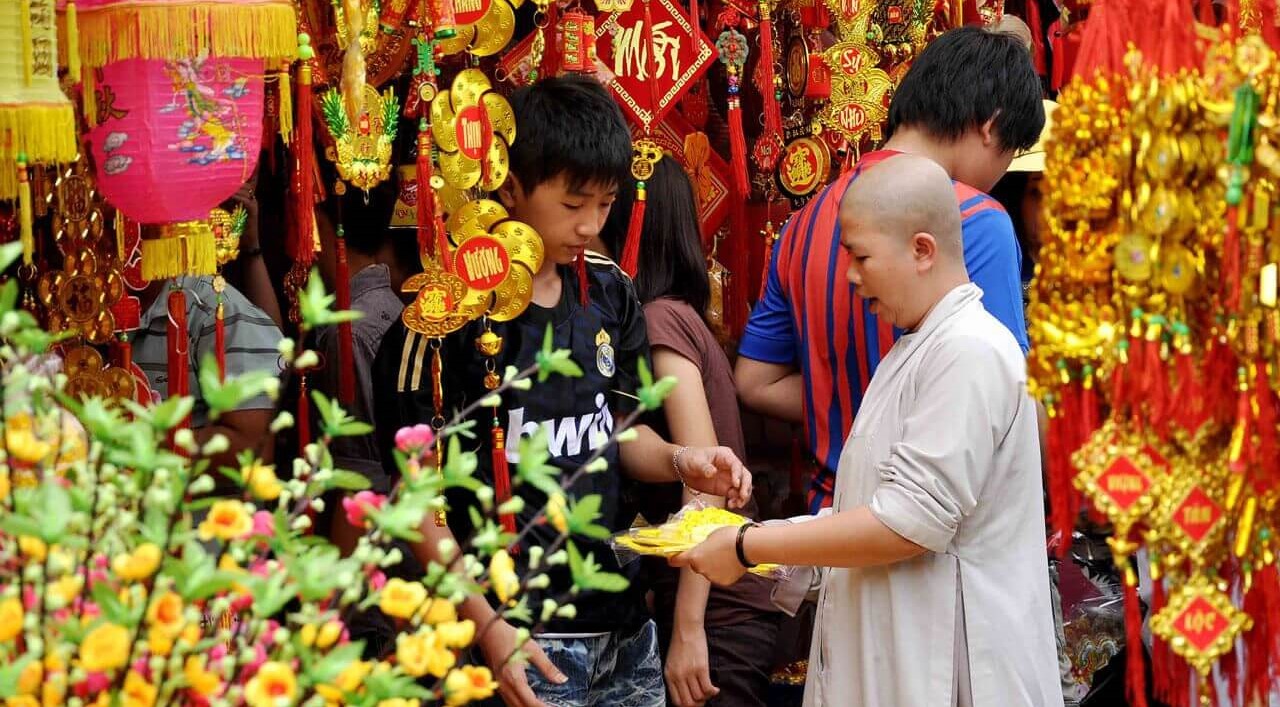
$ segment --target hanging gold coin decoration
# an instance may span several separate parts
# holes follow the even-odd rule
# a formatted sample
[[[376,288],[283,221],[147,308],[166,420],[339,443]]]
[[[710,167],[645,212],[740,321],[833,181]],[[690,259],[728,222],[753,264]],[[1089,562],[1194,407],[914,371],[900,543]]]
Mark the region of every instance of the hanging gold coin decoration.
[[[493,90],[488,78],[479,69],[466,69],[459,73],[448,90],[440,92],[431,103],[431,130],[439,152],[440,174],[447,185],[463,190],[478,187],[485,191],[494,191],[505,182],[509,171],[508,148],[515,138],[515,116],[508,101]]]

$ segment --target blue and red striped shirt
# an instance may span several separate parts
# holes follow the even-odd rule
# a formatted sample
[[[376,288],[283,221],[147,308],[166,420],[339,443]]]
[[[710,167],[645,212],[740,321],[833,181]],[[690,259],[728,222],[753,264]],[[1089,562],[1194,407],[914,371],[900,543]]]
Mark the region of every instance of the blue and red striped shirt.
[[[739,347],[739,354],[762,362],[796,365],[804,377],[805,432],[809,449],[822,468],[811,484],[810,507],[814,511],[830,504],[835,471],[855,415],[875,369],[898,335],[890,325],[869,312],[847,277],[849,256],[840,243],[839,210],[845,192],[861,171],[897,153],[877,150],[864,156],[853,169],[828,186],[788,221],[775,245],[762,298],[754,308]],[[956,181],[955,190],[961,213],[965,261],[971,280],[982,289],[984,307],[1009,328],[1025,352],[1028,348],[1020,278],[1021,254],[1009,216],[993,197]]]

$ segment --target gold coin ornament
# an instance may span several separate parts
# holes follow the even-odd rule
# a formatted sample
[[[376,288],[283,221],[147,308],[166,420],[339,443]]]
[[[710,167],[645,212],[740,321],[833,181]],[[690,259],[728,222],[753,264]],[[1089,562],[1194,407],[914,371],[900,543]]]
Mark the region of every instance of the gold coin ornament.
[[[322,100],[322,111],[330,134],[334,141],[333,159],[341,179],[366,192],[390,177],[392,149],[398,129],[399,103],[393,90],[389,88],[381,95],[373,86],[365,85],[362,90],[360,115],[353,117],[349,115],[341,94],[336,88],[325,93]]]
[[[84,249],[65,257],[62,270],[45,272],[38,281],[37,296],[47,313],[49,330],[56,333],[71,332],[92,344],[105,344],[111,340],[116,325],[112,309],[124,294],[124,282],[118,271],[98,257],[92,249]]]
[[[514,35],[516,23],[516,10],[524,5],[524,0],[454,0],[455,21],[457,25],[457,32],[454,37],[438,40],[437,45],[442,56],[465,52],[478,57],[494,56],[507,47]]]
[[[478,188],[484,191],[494,191],[505,182],[509,170],[508,147],[515,139],[515,116],[507,100],[495,92],[488,78],[479,69],[466,69],[458,73],[449,90],[440,92],[431,103],[431,130],[439,155],[440,175],[446,184],[458,190]]]

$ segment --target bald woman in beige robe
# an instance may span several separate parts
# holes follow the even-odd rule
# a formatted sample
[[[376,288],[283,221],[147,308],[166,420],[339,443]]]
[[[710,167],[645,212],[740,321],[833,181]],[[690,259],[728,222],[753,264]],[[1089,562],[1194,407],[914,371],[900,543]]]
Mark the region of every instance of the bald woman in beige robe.
[[[805,523],[718,531],[696,548],[672,560],[722,584],[735,582],[752,562],[824,567],[804,704],[877,707],[1004,707],[1062,705],[1050,607],[1036,411],[1026,389],[1026,362],[1011,333],[981,307],[982,291],[970,282],[963,261],[959,213],[950,181],[939,166],[923,158],[903,154],[875,166],[854,182],[841,205],[842,242],[852,256],[849,277],[874,313],[905,331],[875,372],[840,461],[832,514]]]

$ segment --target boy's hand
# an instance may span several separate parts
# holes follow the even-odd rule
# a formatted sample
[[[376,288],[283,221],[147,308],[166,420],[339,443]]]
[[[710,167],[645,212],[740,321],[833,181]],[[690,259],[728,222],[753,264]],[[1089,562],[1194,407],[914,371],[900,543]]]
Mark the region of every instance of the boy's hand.
[[[686,626],[678,618],[669,647],[665,671],[665,677],[668,688],[673,696],[676,707],[698,707],[719,694],[719,689],[712,684],[709,669],[709,656],[705,629],[701,626]]]
[[[528,683],[524,664],[513,660],[508,660],[516,650],[516,629],[507,622],[499,620],[486,631],[481,643],[481,648],[499,686],[498,693],[508,707],[547,707],[533,692]],[[530,638],[522,647],[530,664],[537,668],[549,681],[562,685],[568,678],[556,668],[536,642]]]
[[[678,470],[686,485],[697,491],[726,498],[729,508],[744,508],[752,498],[752,475],[728,447],[689,447],[677,457]]]

